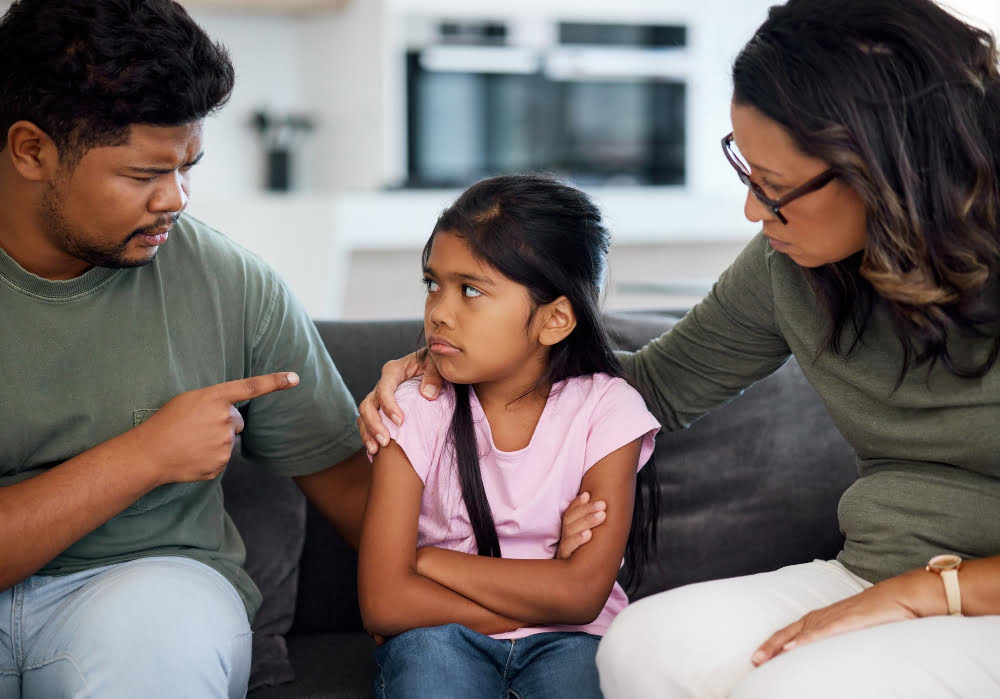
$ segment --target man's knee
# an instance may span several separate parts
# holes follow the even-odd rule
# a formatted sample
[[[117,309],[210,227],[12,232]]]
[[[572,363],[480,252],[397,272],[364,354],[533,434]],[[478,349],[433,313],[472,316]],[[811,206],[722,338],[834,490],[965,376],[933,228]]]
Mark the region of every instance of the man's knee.
[[[166,696],[168,692],[191,691],[190,696],[243,696],[250,665],[251,633],[243,604],[230,583],[212,569],[189,559],[154,558],[130,562],[113,568],[89,581],[67,605],[66,613],[54,617],[40,638],[32,682],[46,686],[65,673],[54,659],[69,658],[94,696]],[[29,682],[27,671],[24,678],[26,689]]]

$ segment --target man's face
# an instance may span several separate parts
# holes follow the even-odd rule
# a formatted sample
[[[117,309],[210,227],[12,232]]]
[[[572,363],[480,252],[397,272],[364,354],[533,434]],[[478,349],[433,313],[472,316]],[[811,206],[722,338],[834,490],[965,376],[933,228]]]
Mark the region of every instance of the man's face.
[[[56,254],[65,257],[66,278],[79,275],[92,266],[117,268],[142,266],[153,260],[160,245],[166,242],[169,230],[188,203],[190,170],[202,156],[202,121],[197,121],[182,126],[168,127],[133,125],[125,145],[95,147],[87,151],[72,170],[63,169],[43,194],[39,214],[42,233]]]

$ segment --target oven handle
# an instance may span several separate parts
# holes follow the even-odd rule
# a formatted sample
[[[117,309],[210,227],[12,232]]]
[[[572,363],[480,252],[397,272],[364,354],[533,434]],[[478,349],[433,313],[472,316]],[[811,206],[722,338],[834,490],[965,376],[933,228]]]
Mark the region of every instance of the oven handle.
[[[483,74],[536,74],[541,68],[541,58],[537,50],[522,47],[500,46],[429,46],[420,51],[419,60],[421,68],[430,72],[445,72]]]
[[[544,71],[550,79],[563,81],[597,79],[655,79],[682,82],[689,80],[691,73],[691,62],[684,47],[674,48],[635,49],[628,48],[562,47],[548,51],[546,55]]]

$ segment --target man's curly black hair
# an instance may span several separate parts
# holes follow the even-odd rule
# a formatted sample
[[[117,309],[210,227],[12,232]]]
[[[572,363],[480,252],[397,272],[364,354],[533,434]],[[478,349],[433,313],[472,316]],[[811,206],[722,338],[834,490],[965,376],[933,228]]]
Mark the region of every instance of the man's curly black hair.
[[[203,118],[227,102],[235,82],[235,71],[225,48],[211,39],[191,18],[183,7],[171,0],[15,0],[0,22],[0,150],[5,149],[8,129],[18,120],[30,121],[46,132],[56,145],[63,160],[73,162],[94,146],[126,144],[130,125],[178,126]]]

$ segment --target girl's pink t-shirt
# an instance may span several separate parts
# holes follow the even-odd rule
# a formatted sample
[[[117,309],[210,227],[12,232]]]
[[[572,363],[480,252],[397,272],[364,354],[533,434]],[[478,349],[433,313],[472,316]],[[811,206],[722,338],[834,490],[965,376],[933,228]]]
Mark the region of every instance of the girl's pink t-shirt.
[[[504,559],[553,559],[560,538],[562,513],[578,493],[585,472],[599,460],[639,437],[643,438],[637,470],[650,459],[659,425],[646,408],[641,396],[624,381],[601,373],[568,379],[555,385],[527,447],[510,453],[498,450],[493,442],[490,426],[472,389],[470,403],[479,451],[481,471]],[[449,433],[455,402],[454,390],[447,383],[436,401],[427,401],[418,394],[418,378],[400,385],[395,395],[407,419],[399,427],[383,414],[382,418],[393,439],[401,446],[424,485],[419,521],[418,546],[434,546],[475,554],[477,546],[462,495]],[[497,638],[515,638],[546,631],[580,631],[603,636],[612,619],[627,605],[627,597],[617,581],[602,611],[592,623],[581,626],[528,627],[493,636]]]

